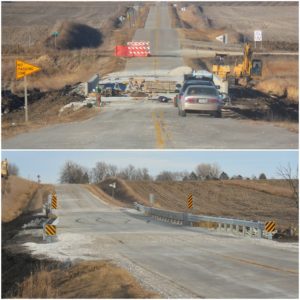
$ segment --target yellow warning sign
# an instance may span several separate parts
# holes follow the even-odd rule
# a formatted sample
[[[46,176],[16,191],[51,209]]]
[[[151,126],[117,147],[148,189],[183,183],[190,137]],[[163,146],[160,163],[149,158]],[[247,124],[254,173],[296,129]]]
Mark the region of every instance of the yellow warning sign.
[[[192,194],[189,194],[187,200],[187,205],[189,209],[192,209],[193,207],[193,198]]]
[[[276,226],[274,221],[269,221],[265,223],[265,229],[267,232],[271,232],[275,231],[275,226]]]
[[[41,70],[42,69],[38,67],[30,64],[26,62],[20,60],[16,60],[16,79],[19,79],[25,77],[23,76],[29,75],[33,73],[37,72]]]
[[[57,209],[57,197],[55,191],[52,193],[51,204],[51,208],[53,209]]]
[[[51,236],[55,236],[56,234],[56,227],[57,226],[48,224],[46,225],[45,226],[45,231],[46,235]]]

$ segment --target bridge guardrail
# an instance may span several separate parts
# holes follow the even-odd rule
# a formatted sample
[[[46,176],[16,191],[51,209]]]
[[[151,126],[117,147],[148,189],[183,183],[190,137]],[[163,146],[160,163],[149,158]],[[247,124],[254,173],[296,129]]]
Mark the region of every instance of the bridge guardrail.
[[[262,222],[251,221],[220,217],[207,216],[203,215],[195,215],[188,213],[169,211],[159,209],[145,206],[138,203],[134,203],[135,208],[143,213],[148,216],[151,216],[158,220],[177,224],[185,226],[192,226],[192,223],[197,222],[206,222],[215,223],[219,226],[216,228],[220,231],[229,231],[236,234],[255,236],[259,238],[263,238],[264,223]]]

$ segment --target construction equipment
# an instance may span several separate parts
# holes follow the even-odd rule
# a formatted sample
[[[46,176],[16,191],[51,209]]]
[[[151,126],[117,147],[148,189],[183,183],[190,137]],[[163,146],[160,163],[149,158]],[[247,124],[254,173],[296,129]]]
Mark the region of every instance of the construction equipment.
[[[214,74],[220,78],[226,80],[233,79],[237,83],[240,78],[246,79],[246,83],[253,79],[258,79],[262,74],[262,61],[258,59],[252,59],[253,53],[251,46],[248,42],[244,46],[244,50],[243,59],[242,63],[238,64],[236,63],[232,71],[229,64],[225,64],[225,57],[228,55],[217,53],[216,56],[216,63],[213,65],[212,70],[213,74]]]
[[[257,59],[253,60],[252,59],[253,52],[249,43],[246,43],[244,47],[244,54],[242,63],[240,64],[235,65],[234,70],[233,68],[233,73],[236,78],[246,78],[248,83],[252,78],[261,76],[262,74],[262,61]]]
[[[8,163],[7,159],[3,160],[1,162],[1,177],[3,178],[8,179],[9,173],[8,167]]]
[[[224,54],[220,54],[218,53],[216,54],[215,63],[212,68],[212,73],[216,75],[220,78],[224,80],[228,80],[227,79],[230,74],[231,70],[229,65],[225,64],[225,60],[223,59],[228,55]]]

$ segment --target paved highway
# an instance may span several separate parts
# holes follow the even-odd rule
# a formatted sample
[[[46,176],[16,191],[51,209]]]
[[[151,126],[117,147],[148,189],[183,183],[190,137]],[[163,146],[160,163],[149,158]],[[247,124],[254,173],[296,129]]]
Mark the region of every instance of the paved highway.
[[[141,58],[132,58],[127,61],[125,71],[132,74],[153,75],[151,76],[160,75],[167,75],[171,70],[184,65],[182,58],[180,56],[180,46],[176,30],[171,28],[171,22],[168,5],[158,3],[154,6],[151,6],[144,28],[137,30],[133,38],[133,41],[150,41],[151,49],[151,57]]]
[[[82,187],[77,185],[57,185],[58,207],[57,214],[60,219],[58,227],[58,242],[48,244],[31,242],[24,244],[36,254],[43,254],[58,259],[109,259],[121,266],[128,269],[146,288],[151,288],[161,293],[162,297],[179,298],[201,297],[210,298],[298,298],[298,244],[281,243],[265,240],[259,240],[209,232],[203,229],[186,227],[162,223],[143,216],[135,210],[110,206],[90,193]]]
[[[148,100],[140,101],[132,103],[116,103],[103,108],[97,116],[91,119],[80,122],[54,125],[30,132],[18,135],[9,139],[2,140],[2,148],[7,149],[156,149],[256,149],[298,149],[298,134],[291,132],[286,129],[277,127],[271,124],[230,118],[218,119],[206,116],[190,115],[184,118],[178,116],[177,109],[170,104],[160,103]]]

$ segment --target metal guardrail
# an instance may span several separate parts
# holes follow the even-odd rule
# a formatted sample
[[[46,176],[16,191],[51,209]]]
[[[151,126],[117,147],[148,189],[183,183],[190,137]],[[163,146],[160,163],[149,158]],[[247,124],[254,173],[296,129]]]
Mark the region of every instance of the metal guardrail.
[[[261,238],[263,237],[264,223],[260,222],[251,221],[235,219],[219,217],[215,217],[202,215],[195,215],[188,213],[176,212],[163,210],[155,208],[144,206],[138,203],[134,203],[135,208],[143,213],[148,216],[151,216],[158,220],[177,224],[185,226],[193,226],[193,223],[198,222],[202,222],[217,223],[217,230],[222,231],[228,232],[229,231],[233,233],[245,236],[245,235],[254,236]]]

